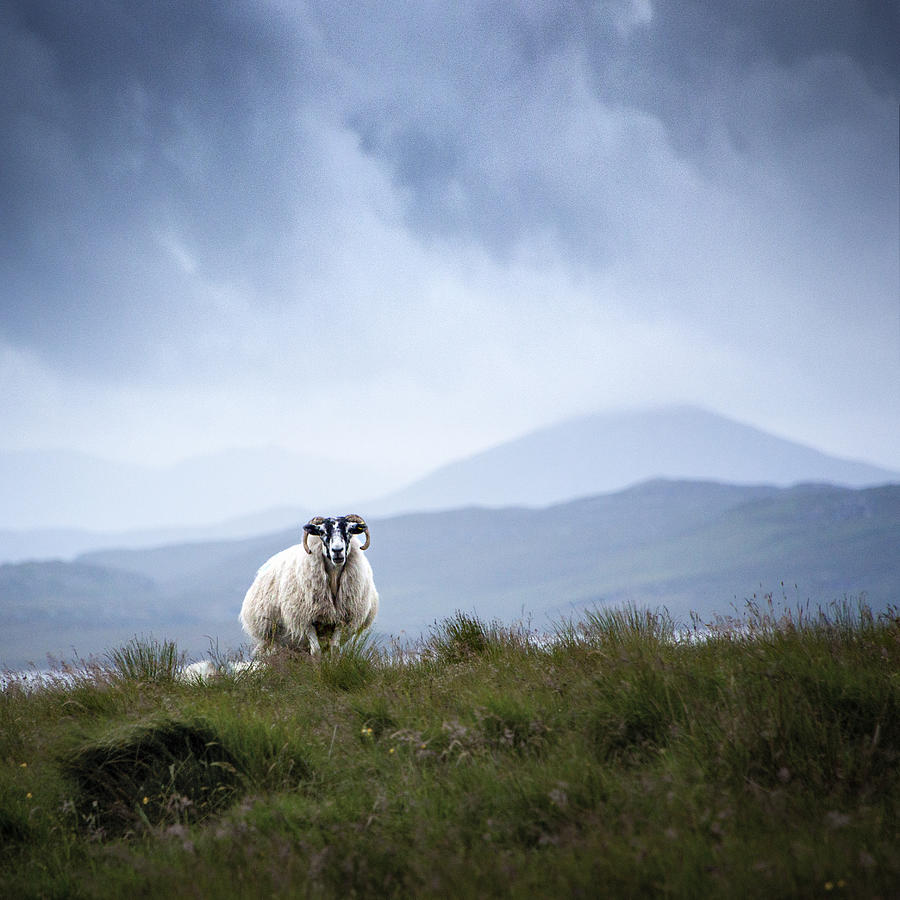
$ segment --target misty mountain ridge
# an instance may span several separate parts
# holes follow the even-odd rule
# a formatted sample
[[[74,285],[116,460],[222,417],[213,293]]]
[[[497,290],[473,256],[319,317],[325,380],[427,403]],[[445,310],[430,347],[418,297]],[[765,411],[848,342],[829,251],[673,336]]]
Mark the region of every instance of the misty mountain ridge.
[[[382,493],[387,480],[372,467],[343,466],[337,487],[319,475],[326,461],[273,448],[227,452],[156,469],[100,460],[83,454],[58,452],[0,453],[0,562],[53,557],[67,558],[102,547],[134,548],[246,537],[301,523],[311,514],[355,509],[370,518],[420,510],[454,509],[473,505],[539,507],[576,498],[617,491],[652,478],[717,480],[725,483],[787,485],[810,480],[856,487],[900,480],[900,474],[860,462],[844,461],[694,407],[671,408],[584,416],[543,428],[445,466],[391,494]],[[46,528],[47,523],[69,523],[69,528]],[[148,522],[173,524],[148,528]],[[95,527],[104,522],[123,526]]]
[[[408,511],[442,509],[472,505],[496,506],[521,505],[536,507],[614,491],[655,478],[712,480],[732,484],[765,484],[783,486],[805,482],[818,482],[857,487],[900,481],[900,473],[865,463],[840,459],[696,407],[685,406],[583,416],[540,429],[480,453],[446,465],[402,489],[368,505],[370,514],[385,515]]]

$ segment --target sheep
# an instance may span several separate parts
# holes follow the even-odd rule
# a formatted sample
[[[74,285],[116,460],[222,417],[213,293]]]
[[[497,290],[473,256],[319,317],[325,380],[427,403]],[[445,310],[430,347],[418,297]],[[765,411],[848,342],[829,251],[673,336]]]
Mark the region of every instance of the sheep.
[[[257,654],[276,647],[286,647],[318,655],[324,643],[326,649],[339,644],[343,632],[356,633],[370,626],[376,615],[379,601],[370,564],[364,554],[370,543],[369,527],[359,515],[347,515],[338,517],[313,517],[303,528],[302,544],[292,546],[274,555],[259,570],[243,601],[239,619],[244,630],[254,642]],[[361,545],[356,535],[365,534],[365,543]]]
[[[177,672],[176,677],[180,681],[191,684],[203,684],[214,680],[223,674],[229,674],[236,677],[256,671],[258,667],[257,660],[231,660],[219,665],[212,660],[208,659],[192,663]]]

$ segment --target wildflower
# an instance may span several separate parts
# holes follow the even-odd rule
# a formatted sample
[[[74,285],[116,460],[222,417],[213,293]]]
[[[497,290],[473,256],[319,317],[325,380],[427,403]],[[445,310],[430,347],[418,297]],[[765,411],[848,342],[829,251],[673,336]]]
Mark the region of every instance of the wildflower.
[[[147,805],[149,802],[149,798],[146,796],[144,796],[142,800],[143,805]]]
[[[393,747],[392,746],[389,750],[389,754],[394,754],[395,752],[395,748]]]
[[[28,762],[22,762],[19,767],[22,768],[26,768],[28,764],[26,763]]]
[[[834,886],[833,882],[829,881],[827,881],[824,885],[824,890],[829,891],[833,890]]]
[[[31,792],[27,792],[26,797],[26,799],[31,799],[33,795],[32,794]]]
[[[420,744],[420,749],[424,750],[425,748],[426,750],[427,746],[425,743],[421,743],[423,744]]]

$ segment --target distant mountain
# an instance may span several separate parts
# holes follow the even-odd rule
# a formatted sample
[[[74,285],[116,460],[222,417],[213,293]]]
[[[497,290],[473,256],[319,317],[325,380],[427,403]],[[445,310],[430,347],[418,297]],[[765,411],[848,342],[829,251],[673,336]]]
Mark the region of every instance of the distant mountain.
[[[42,529],[112,532],[202,527],[272,508],[339,506],[361,496],[387,490],[392,484],[382,472],[362,462],[344,462],[272,448],[227,451],[162,467],[150,467],[117,463],[70,451],[0,452],[0,529],[18,532]],[[323,479],[321,473],[339,466],[340,478]]]
[[[539,506],[615,490],[653,478],[718,480],[726,483],[788,485],[803,482],[825,482],[848,487],[900,482],[900,474],[863,463],[843,460],[697,408],[679,407],[637,412],[590,415],[545,428],[476,455],[442,467],[405,488],[367,505],[368,514],[389,515],[401,512],[457,508],[475,504],[496,507],[515,505]]]
[[[247,537],[296,524],[312,512],[355,508],[370,518],[408,512],[480,506],[540,506],[613,491],[653,478],[718,480],[729,483],[787,485],[809,480],[856,487],[900,481],[900,473],[835,458],[702,410],[684,407],[640,412],[587,416],[545,428],[444,467],[392,494],[397,477],[358,462],[344,463],[272,448],[227,451],[165,467],[146,467],[117,463],[70,451],[0,452],[0,563],[45,558],[70,559],[80,553],[107,547],[136,548]],[[321,472],[339,467],[339,478],[321,478]]]
[[[382,601],[376,627],[381,632],[414,636],[457,609],[507,621],[530,615],[539,628],[587,606],[633,602],[654,607],[663,605],[684,621],[692,609],[706,617],[741,606],[745,598],[772,592],[777,600],[816,605],[864,592],[877,611],[900,599],[900,484],[857,490],[810,484],[784,488],[699,482],[654,481],[612,494],[585,498],[543,509],[464,509],[372,520],[371,560]],[[7,626],[0,633],[0,665],[14,666],[74,647],[83,654],[102,650],[151,625],[153,632],[174,638],[194,654],[204,651],[211,637],[223,648],[243,641],[237,621],[241,600],[259,565],[274,552],[298,541],[297,528],[248,540],[89,554],[72,564],[36,563],[28,567],[0,566],[0,614]],[[118,620],[102,628],[111,596],[120,596]],[[93,596],[82,566],[97,580]],[[133,625],[128,634],[121,616]]]

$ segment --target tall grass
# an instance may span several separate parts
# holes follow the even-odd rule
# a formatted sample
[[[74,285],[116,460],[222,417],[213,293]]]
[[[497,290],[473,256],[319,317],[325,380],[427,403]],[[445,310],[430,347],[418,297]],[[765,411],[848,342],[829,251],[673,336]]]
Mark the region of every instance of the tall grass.
[[[877,618],[864,606],[847,602],[822,610],[786,613],[755,603],[731,620],[679,628],[664,611],[596,610],[560,625],[553,640],[540,640],[526,627],[508,627],[459,613],[438,624],[416,652],[397,658],[362,639],[319,661],[281,653],[250,674],[191,685],[169,679],[159,646],[128,646],[129,668],[115,662],[115,676],[34,691],[10,686],[0,694],[0,882],[9,896],[319,896],[667,896],[672,897],[895,896],[900,882],[900,620],[895,611]]]
[[[160,641],[152,637],[145,639],[134,637],[123,646],[107,651],[106,658],[110,673],[114,678],[136,682],[164,682],[173,681],[184,664],[184,654],[179,653],[176,644],[171,641]]]

